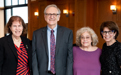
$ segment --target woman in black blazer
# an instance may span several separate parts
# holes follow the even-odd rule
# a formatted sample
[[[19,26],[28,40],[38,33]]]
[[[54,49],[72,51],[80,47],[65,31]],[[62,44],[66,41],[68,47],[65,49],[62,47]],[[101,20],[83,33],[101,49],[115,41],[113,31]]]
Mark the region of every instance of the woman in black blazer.
[[[9,20],[6,26],[7,33],[11,34],[8,36],[6,36],[2,38],[0,38],[0,75],[32,75],[31,66],[31,49],[30,40],[25,37],[21,36],[26,31],[26,27],[24,22],[22,18],[18,16],[12,16]]]
[[[116,40],[116,39],[119,34],[119,29],[115,22],[111,21],[105,21],[107,22],[103,22],[100,27],[100,33],[102,37],[105,41],[105,43],[103,44],[101,57],[100,58],[102,73],[102,75],[121,75],[121,43]]]

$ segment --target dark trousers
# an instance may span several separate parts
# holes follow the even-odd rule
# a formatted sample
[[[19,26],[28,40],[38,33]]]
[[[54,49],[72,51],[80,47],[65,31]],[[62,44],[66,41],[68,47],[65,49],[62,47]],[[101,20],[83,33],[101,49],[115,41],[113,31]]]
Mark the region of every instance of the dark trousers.
[[[50,71],[49,70],[47,75],[57,75],[55,74],[54,74]]]

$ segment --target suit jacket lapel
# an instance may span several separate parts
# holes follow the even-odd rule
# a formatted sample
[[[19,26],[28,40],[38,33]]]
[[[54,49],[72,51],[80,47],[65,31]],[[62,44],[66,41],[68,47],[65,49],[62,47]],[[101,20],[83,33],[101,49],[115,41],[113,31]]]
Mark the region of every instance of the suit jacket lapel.
[[[47,26],[43,29],[42,36],[44,43],[45,49],[48,57],[48,49],[47,36]]]
[[[21,35],[21,38],[25,48],[26,48],[28,54],[29,54],[28,51],[29,53],[28,49],[29,51],[28,47],[29,48],[27,43],[28,43]]]
[[[13,42],[11,34],[10,36],[9,34],[8,38],[7,42],[8,40],[8,44],[10,48],[14,54],[18,61],[18,56],[17,51],[15,47]]]
[[[56,55],[58,53],[59,47],[61,43],[61,39],[63,35],[63,31],[59,25],[58,26],[57,30],[56,43]]]
[[[24,46],[25,47],[28,54],[28,60],[30,64],[31,60],[31,49],[28,48],[30,48],[29,43],[31,42],[27,41],[25,40],[27,39],[25,39],[21,36],[22,41]]]

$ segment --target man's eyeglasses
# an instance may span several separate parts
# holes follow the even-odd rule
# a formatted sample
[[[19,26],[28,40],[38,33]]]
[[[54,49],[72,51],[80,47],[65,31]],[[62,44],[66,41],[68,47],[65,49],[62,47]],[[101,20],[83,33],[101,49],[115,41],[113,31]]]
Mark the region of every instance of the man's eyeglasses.
[[[54,14],[49,13],[45,13],[45,15],[50,16],[54,16],[55,17],[61,14],[52,13]]]
[[[113,30],[109,31],[103,31],[101,32],[104,36],[105,35],[108,33],[109,34],[111,34],[115,31]]]

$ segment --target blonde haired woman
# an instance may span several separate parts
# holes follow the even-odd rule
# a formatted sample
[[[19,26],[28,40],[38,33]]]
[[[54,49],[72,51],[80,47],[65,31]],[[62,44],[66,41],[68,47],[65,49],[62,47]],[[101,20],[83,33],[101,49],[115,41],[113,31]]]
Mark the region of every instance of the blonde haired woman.
[[[73,65],[74,75],[100,75],[100,71],[101,67],[100,63],[99,58],[101,54],[101,49],[100,49],[97,47],[96,46],[98,42],[98,38],[94,31],[90,28],[88,27],[84,27],[80,29],[79,29],[76,34],[76,45],[78,46],[74,46],[73,49],[73,53],[74,61]]]

